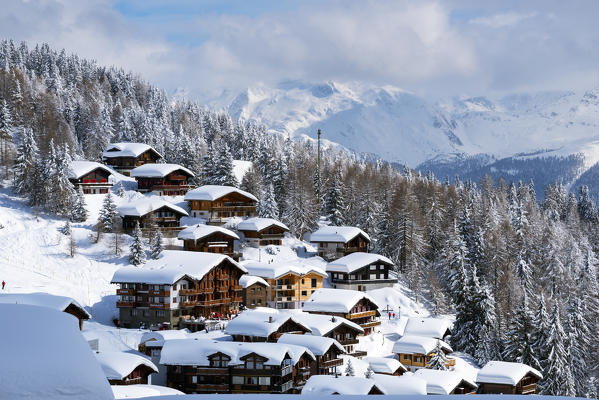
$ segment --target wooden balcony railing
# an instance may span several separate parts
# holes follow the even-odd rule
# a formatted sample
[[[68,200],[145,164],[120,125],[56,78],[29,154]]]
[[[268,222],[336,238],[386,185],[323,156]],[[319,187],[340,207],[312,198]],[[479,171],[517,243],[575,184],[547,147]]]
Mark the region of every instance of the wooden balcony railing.
[[[229,391],[229,385],[227,384],[197,384],[193,386],[193,391],[201,392],[220,393],[230,392]]]
[[[343,365],[343,359],[333,359],[331,360],[323,361],[320,363],[320,367],[324,368],[328,368],[338,366]]]
[[[359,325],[363,328],[367,328],[374,327],[380,325],[381,325],[381,321],[370,321],[372,322],[363,323]]]
[[[170,291],[158,290],[159,291],[151,290],[150,290],[148,294],[151,296],[169,297],[170,295]]]
[[[237,291],[242,291],[243,289],[241,285],[234,285],[230,287],[232,289],[230,290]]]
[[[133,302],[117,301],[116,304],[117,307],[135,307],[137,303]]]
[[[201,289],[197,289],[193,288],[194,289],[180,289],[179,291],[179,295],[196,295],[201,293],[200,290]]]
[[[371,316],[376,316],[376,312],[375,310],[371,310],[371,311],[360,312],[356,313],[350,313],[345,315],[345,318],[348,319],[353,319],[366,317]]]
[[[531,384],[523,386],[520,388],[522,394],[532,394],[536,393],[536,384]]]
[[[349,355],[358,358],[367,356],[367,352],[365,351],[355,351]]]
[[[116,294],[119,295],[135,295],[136,292],[135,289],[117,289]]]
[[[151,308],[160,309],[170,309],[170,304],[168,303],[150,303],[149,307]]]

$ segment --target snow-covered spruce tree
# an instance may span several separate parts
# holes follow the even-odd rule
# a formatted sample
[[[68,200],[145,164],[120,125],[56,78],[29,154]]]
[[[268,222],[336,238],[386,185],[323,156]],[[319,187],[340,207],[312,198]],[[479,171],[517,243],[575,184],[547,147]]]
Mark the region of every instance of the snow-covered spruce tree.
[[[542,292],[541,295],[537,297],[536,303],[536,307],[533,307],[534,313],[532,317],[533,332],[532,333],[532,352],[540,363],[534,367],[542,371],[544,361],[548,358],[549,354],[546,345],[550,329],[550,321],[546,306],[546,300],[544,295]]]
[[[595,338],[591,333],[585,317],[581,299],[571,297],[566,308],[566,316],[564,330],[566,337],[564,344],[568,355],[568,363],[575,385],[575,392],[576,396],[585,397],[589,389],[589,383],[591,378],[590,369],[587,361],[589,349],[591,346],[591,340]]]
[[[350,358],[347,360],[347,364],[344,372],[346,376],[355,376],[355,372]]]
[[[550,329],[546,345],[548,352],[548,357],[544,362],[543,374],[544,378],[539,384],[541,394],[559,396],[559,395],[570,396],[575,396],[575,385],[568,361],[568,353],[564,343],[566,334],[563,329],[558,302],[554,302],[553,308],[550,317]]]
[[[427,368],[435,370],[448,370],[447,364],[448,360],[443,350],[439,339],[437,343],[434,350],[434,354],[426,365]]]
[[[153,236],[150,245],[150,255],[152,259],[158,259],[160,255],[163,250],[163,246],[162,243],[163,237],[160,229],[158,229]]]
[[[332,225],[340,226],[344,225],[346,208],[343,193],[344,190],[342,173],[338,168],[329,183],[329,187],[326,194],[324,202],[325,204],[325,211]]]
[[[133,241],[130,247],[130,251],[129,262],[134,265],[140,265],[146,263],[146,255],[143,244],[143,237],[139,222],[137,222],[133,232]]]
[[[588,186],[582,185],[579,189],[579,194],[577,207],[581,220],[589,222],[593,222],[597,221],[598,217],[597,209],[595,203],[590,195]]]
[[[72,228],[71,227],[70,221],[68,219],[64,222],[66,223],[60,228],[60,233],[62,233],[64,235],[71,235]]]
[[[36,140],[31,129],[24,129],[19,137],[19,143],[17,147],[17,152],[16,161],[13,167],[15,179],[15,189],[17,193],[29,197],[31,206],[42,203],[37,201],[35,193],[38,189],[36,185],[36,178],[41,172],[38,168],[38,163],[40,156]]]
[[[200,181],[202,185],[209,185],[216,184],[216,172],[215,170],[217,161],[216,158],[216,153],[214,149],[214,145],[212,142],[208,147],[207,151],[202,160],[202,164],[200,177]]]
[[[516,362],[520,362],[531,366],[535,368],[539,368],[541,364],[537,356],[534,352],[534,339],[535,328],[533,324],[533,317],[529,305],[528,296],[524,294],[520,303],[515,309],[510,319],[506,336],[506,340],[503,358],[507,361]]]
[[[119,181],[119,182],[116,187],[116,195],[119,197],[124,197],[125,193],[124,187],[123,186],[122,181]]]
[[[85,197],[81,186],[79,186],[76,192],[75,198],[72,201],[73,205],[71,209],[70,218],[71,222],[83,222],[87,220],[88,214],[86,207]]]
[[[71,159],[69,155],[69,150],[67,144],[63,148],[56,152],[56,157],[48,159],[48,179],[47,183],[48,189],[48,200],[45,208],[50,212],[63,216],[69,216],[71,209],[74,205],[72,202],[77,197],[76,192],[72,184],[69,180],[70,167]]]
[[[364,373],[364,374],[367,379],[371,379],[373,378],[375,373],[373,369],[372,369],[370,365],[368,365],[367,369]]]
[[[240,185],[239,184],[233,172],[233,159],[230,152],[228,145],[226,143],[222,143],[220,148],[218,151],[218,155],[215,160],[214,171],[215,184],[228,186],[232,186],[236,187]]]
[[[98,220],[102,223],[104,232],[113,232],[113,224],[116,217],[118,217],[117,207],[113,199],[110,190],[104,199],[102,207],[99,212],[99,216]]]
[[[265,218],[272,218],[277,219],[279,214],[279,208],[276,199],[273,184],[268,184],[262,194],[260,201],[259,208],[259,216]]]

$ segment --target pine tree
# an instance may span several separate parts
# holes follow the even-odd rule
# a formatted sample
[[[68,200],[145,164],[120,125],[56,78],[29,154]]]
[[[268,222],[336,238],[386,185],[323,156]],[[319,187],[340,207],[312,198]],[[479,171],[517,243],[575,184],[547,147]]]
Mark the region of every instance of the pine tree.
[[[506,361],[519,362],[535,367],[539,366],[540,362],[537,356],[534,352],[534,334],[535,330],[533,324],[533,319],[528,300],[528,296],[524,294],[522,301],[516,308],[511,318],[506,335],[505,351],[503,357]]]
[[[137,220],[135,228],[133,232],[133,241],[130,247],[130,251],[129,262],[134,265],[140,265],[146,263],[146,255],[143,244],[143,237],[141,229],[138,221]]]
[[[279,214],[279,208],[275,196],[273,184],[269,184],[264,191],[262,195],[259,207],[259,216],[265,218],[272,218],[277,219]]]
[[[125,191],[122,182],[123,181],[119,181],[116,188],[116,194],[117,196],[122,198],[125,195]]]
[[[348,376],[355,376],[355,372],[352,364],[351,359],[347,359],[347,364],[345,370],[345,375]]]
[[[160,229],[157,229],[152,238],[152,240],[150,244],[150,251],[151,251],[150,255],[152,259],[158,259],[160,255],[163,250],[162,242],[163,238],[162,233]]]
[[[429,361],[426,365],[427,368],[435,370],[448,370],[447,364],[448,360],[442,348],[440,340],[437,340],[437,343],[435,347],[433,356],[431,357]]]
[[[102,223],[104,232],[112,232],[114,225],[113,225],[115,220],[118,216],[117,207],[112,198],[110,190],[103,200],[103,206],[99,212],[99,216],[98,220]]]
[[[343,194],[343,184],[341,171],[339,168],[334,175],[331,182],[325,198],[325,211],[332,225],[340,226],[345,224],[345,202]]]
[[[72,230],[71,227],[70,221],[68,219],[64,222],[66,223],[60,228],[60,232],[64,235],[68,235],[67,236],[71,235]]]
[[[579,188],[578,209],[579,214],[581,220],[591,222],[595,222],[598,218],[597,209],[595,204],[589,193],[589,189],[587,185],[583,185]]]
[[[73,207],[72,205],[70,219],[74,222],[85,222],[88,216],[88,212],[86,208],[86,204],[84,195],[83,190],[81,186],[79,186],[76,193],[75,197],[72,201]]]
[[[364,374],[367,379],[371,379],[373,378],[375,373],[373,369],[372,369],[370,365],[368,365],[367,369]]]

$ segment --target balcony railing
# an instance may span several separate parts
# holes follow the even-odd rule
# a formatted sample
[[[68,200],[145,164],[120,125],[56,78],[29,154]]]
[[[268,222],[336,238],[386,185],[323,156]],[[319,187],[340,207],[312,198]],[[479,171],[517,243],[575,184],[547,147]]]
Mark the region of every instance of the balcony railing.
[[[242,291],[243,289],[244,288],[240,285],[234,285],[230,287],[232,291]]]
[[[359,325],[363,328],[367,328],[374,327],[380,325],[381,325],[381,321],[370,321],[372,322],[363,323]]]
[[[355,351],[349,355],[358,358],[367,356],[367,352],[365,351]]]
[[[170,309],[170,304],[168,303],[150,303],[149,307],[151,308],[162,309]]]
[[[276,288],[276,290],[295,290],[295,289],[294,285],[277,285]]]
[[[343,363],[343,359],[331,359],[333,360],[329,360],[321,362],[320,366],[323,368],[328,368],[342,365]]]
[[[201,289],[197,289],[193,288],[194,289],[179,289],[179,295],[195,295],[199,294]]]
[[[137,303],[133,302],[117,301],[116,304],[117,307],[135,307]]]
[[[136,292],[135,289],[117,289],[116,294],[119,295],[135,295]]]
[[[169,297],[170,295],[170,291],[158,290],[159,291],[151,290],[149,292],[150,297],[151,296],[156,296],[165,297]]]
[[[345,317],[347,319],[351,319],[362,318],[370,316],[376,316],[376,311],[374,310],[370,310],[372,311],[368,311],[353,313],[346,314]]]
[[[344,340],[338,340],[339,343],[343,345],[349,345],[358,344],[359,342],[359,340],[357,339],[346,339]]]
[[[523,394],[527,394],[536,393],[536,384],[530,384],[521,387],[521,393]]]
[[[212,392],[210,393],[218,392],[220,393],[229,392],[229,385],[227,384],[197,384],[193,386],[193,391],[202,392]]]

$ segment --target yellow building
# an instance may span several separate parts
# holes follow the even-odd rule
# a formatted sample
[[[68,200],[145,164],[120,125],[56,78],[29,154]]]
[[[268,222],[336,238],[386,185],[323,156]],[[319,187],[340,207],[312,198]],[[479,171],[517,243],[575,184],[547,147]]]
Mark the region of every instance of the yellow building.
[[[304,302],[318,289],[323,287],[323,281],[327,276],[326,272],[320,268],[309,266],[290,263],[263,263],[252,261],[242,263],[250,275],[262,277],[270,285],[267,289],[267,306],[272,308],[281,309],[298,309],[302,308]]]

